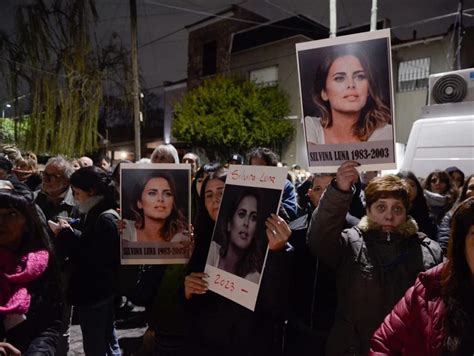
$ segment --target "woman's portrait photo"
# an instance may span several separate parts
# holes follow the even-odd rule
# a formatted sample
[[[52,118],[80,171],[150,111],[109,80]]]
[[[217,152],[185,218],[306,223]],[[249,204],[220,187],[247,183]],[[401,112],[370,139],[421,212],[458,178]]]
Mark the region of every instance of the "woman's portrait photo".
[[[135,169],[122,170],[122,217],[122,233],[123,239],[133,242],[153,242],[160,243],[189,241],[190,237],[188,232],[189,202],[189,170]]]
[[[255,283],[259,283],[267,247],[267,239],[265,233],[265,221],[275,209],[278,204],[279,192],[271,189],[228,185],[225,190],[214,233],[210,246],[207,262],[208,264]]]
[[[391,109],[390,84],[390,68],[387,45],[387,39],[383,38],[309,49],[298,52],[301,90],[306,138],[307,143],[315,145],[328,144],[346,144],[363,142],[393,140],[393,126]]]

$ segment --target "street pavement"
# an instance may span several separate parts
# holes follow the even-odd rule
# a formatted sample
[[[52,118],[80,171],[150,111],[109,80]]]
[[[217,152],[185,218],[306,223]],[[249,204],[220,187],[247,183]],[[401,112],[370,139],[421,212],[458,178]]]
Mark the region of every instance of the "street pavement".
[[[123,356],[131,355],[137,351],[142,345],[142,337],[147,328],[145,320],[144,311],[144,307],[136,307],[131,311],[118,311],[116,318],[116,330]],[[70,331],[70,348],[68,356],[75,356],[84,355],[82,340],[82,334],[79,325],[73,321]]]

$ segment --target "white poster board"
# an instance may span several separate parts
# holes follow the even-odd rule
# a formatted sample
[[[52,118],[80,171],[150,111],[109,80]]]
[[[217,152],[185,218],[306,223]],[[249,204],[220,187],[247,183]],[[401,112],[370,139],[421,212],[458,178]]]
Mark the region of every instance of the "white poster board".
[[[206,263],[205,271],[208,275],[209,289],[253,311],[255,307],[268,249],[268,241],[266,235],[265,221],[273,212],[277,214],[287,174],[287,168],[279,167],[231,165],[226,180],[222,199]]]
[[[297,58],[301,101],[309,170],[311,172],[336,172],[338,167],[346,160],[355,160],[362,164],[361,170],[384,170],[396,168],[395,137],[395,124],[390,37],[390,29],[376,31],[296,44]]]
[[[191,216],[190,207],[190,196],[191,166],[187,164],[144,164],[122,163],[121,167],[120,202],[122,219],[121,224],[121,264],[127,265],[140,264],[183,264],[187,262],[192,251],[192,243],[189,229]]]

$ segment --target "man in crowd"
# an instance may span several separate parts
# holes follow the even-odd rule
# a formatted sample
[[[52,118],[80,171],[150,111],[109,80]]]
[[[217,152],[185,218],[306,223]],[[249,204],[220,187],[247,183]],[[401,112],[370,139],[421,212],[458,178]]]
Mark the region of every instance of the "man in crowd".
[[[107,173],[111,173],[111,160],[108,156],[104,155],[102,155],[98,157],[95,164],[96,166],[102,169]]]
[[[200,166],[200,161],[199,156],[192,152],[189,152],[185,154],[182,159],[182,163],[187,163],[191,164],[191,172],[193,178]]]
[[[45,215],[47,220],[55,220],[59,217],[71,217],[75,213],[74,208],[76,204],[73,197],[69,179],[74,170],[71,164],[62,156],[57,156],[49,159],[43,172],[43,179],[41,189],[35,192],[35,202],[42,210]]]

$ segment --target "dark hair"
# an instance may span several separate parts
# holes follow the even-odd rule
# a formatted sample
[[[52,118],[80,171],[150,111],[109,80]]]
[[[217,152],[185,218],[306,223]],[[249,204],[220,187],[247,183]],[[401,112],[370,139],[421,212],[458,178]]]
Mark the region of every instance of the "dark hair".
[[[211,217],[205,205],[205,194],[201,194],[198,201],[197,211],[196,216],[194,220],[194,225],[195,231],[197,238],[209,238],[209,242],[210,241],[215,223],[215,222]],[[210,172],[208,176],[203,180],[201,191],[205,192],[207,185],[210,180],[218,179],[225,183],[228,171],[227,169],[221,166],[215,172]]]
[[[313,85],[313,101],[320,112],[322,125],[325,129],[333,125],[330,103],[322,99],[321,95],[321,91],[326,88],[326,81],[330,68],[335,60],[340,57],[348,55],[356,57],[360,62],[368,81],[369,93],[366,104],[362,110],[358,120],[353,126],[353,134],[358,137],[361,141],[366,141],[376,129],[391,123],[391,114],[390,109],[384,102],[377,87],[377,84],[371,69],[370,63],[365,53],[358,46],[334,46],[327,49],[323,60],[317,68]]]
[[[474,174],[471,174],[466,178],[462,187],[460,196],[459,197],[459,202],[461,202],[467,199],[467,191],[469,184],[470,180],[474,178]]]
[[[79,169],[72,174],[70,178],[71,185],[84,191],[89,192],[94,191],[96,195],[102,195],[107,196],[109,189],[108,185],[109,181],[107,174],[101,169],[95,166],[87,166]]]
[[[112,171],[111,177],[115,185],[115,183],[121,184],[120,183],[120,168],[121,164],[126,163],[133,163],[132,161],[128,160],[120,160],[114,167]]]
[[[441,181],[446,184],[446,188],[443,193],[447,198],[447,211],[451,208],[455,202],[458,196],[458,192],[456,188],[452,182],[450,175],[446,172],[441,170],[435,170],[429,174],[426,179],[424,183],[424,189],[431,191],[431,180],[433,176],[437,176]]]
[[[20,252],[22,254],[35,251],[46,248],[51,255],[52,249],[48,235],[46,231],[46,227],[40,218],[32,196],[31,194],[25,194],[14,189],[0,189],[0,208],[12,208],[18,210],[26,219],[27,228],[20,244]]]
[[[474,296],[473,277],[466,258],[465,251],[465,240],[470,227],[474,225],[474,199],[470,198],[459,205],[454,212],[452,220],[450,237],[448,245],[448,260],[443,270],[442,287],[442,295],[445,306],[445,312],[443,322],[445,333],[444,347],[448,352],[456,353],[460,348],[461,344],[471,337],[474,329],[471,318],[474,312],[472,302]]]
[[[95,163],[97,166],[101,164],[102,160],[104,160],[108,163],[110,164],[111,162],[111,158],[110,158],[106,155],[102,155],[98,156],[95,162]]]
[[[254,158],[258,158],[263,159],[266,163],[267,166],[277,166],[278,162],[278,155],[268,148],[262,147],[258,147],[253,149],[252,150],[247,156],[247,160],[251,166],[251,160]]]
[[[391,198],[400,199],[403,203],[406,210],[408,212],[410,206],[409,199],[408,187],[406,183],[400,178],[394,175],[384,175],[386,176],[376,177],[371,180],[365,189],[366,204],[366,208],[370,209],[371,205],[380,199],[391,197]]]
[[[166,219],[164,224],[159,234],[164,238],[165,241],[170,241],[176,233],[187,229],[187,224],[184,215],[176,202],[177,193],[174,179],[172,175],[163,171],[153,171],[146,176],[140,177],[133,187],[131,195],[131,209],[134,214],[135,220],[135,225],[137,229],[143,229],[145,226],[144,210],[138,208],[137,204],[141,199],[145,186],[151,179],[160,178],[165,179],[168,183],[171,191],[174,198],[173,205],[170,215]]]
[[[461,186],[464,184],[465,180],[465,176],[464,172],[459,169],[458,167],[453,166],[445,169],[445,170],[450,176],[453,181],[453,185],[454,183],[454,181],[452,177],[453,173],[457,172],[458,173],[461,175],[461,181],[462,179]]]
[[[260,215],[261,207],[261,197],[257,188],[247,188],[240,192],[239,196],[233,201],[231,206],[226,208],[224,212],[223,221],[219,224],[216,239],[221,245],[219,255],[224,258],[227,254],[230,243],[230,238],[227,226],[232,220],[242,200],[247,197],[255,197],[257,204],[257,222],[255,231],[250,245],[245,252],[243,257],[237,264],[236,275],[245,278],[249,273],[260,272],[262,268],[264,255],[264,245],[261,238],[264,230],[264,221]]]
[[[200,167],[197,171],[192,182],[191,187],[191,193],[193,197],[197,199],[199,195],[197,191],[197,180],[201,178],[203,178],[206,173],[209,174],[218,170],[221,166],[219,162],[211,162],[213,163],[208,163]]]
[[[410,203],[410,210],[415,211],[424,211],[428,212],[428,206],[426,202],[426,200],[423,193],[423,188],[420,183],[418,179],[413,172],[409,171],[400,171],[397,175],[398,177],[403,179],[405,180],[409,179],[413,181],[414,182],[417,189],[417,194],[413,202]]]

